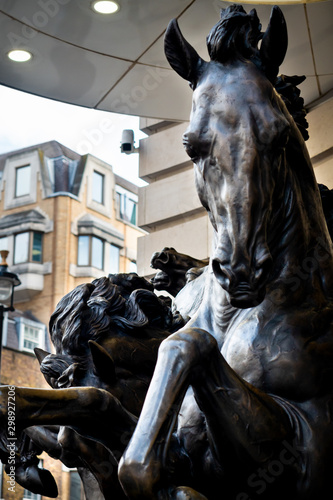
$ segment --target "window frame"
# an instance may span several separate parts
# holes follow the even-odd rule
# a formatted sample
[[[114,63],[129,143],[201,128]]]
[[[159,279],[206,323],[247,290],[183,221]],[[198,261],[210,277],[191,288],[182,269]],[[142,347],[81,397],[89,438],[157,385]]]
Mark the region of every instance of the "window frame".
[[[79,268],[88,267],[92,267],[99,270],[104,270],[105,262],[105,240],[96,236],[91,234],[87,235],[83,234],[79,234],[77,240],[77,265]],[[81,264],[79,262],[79,246],[80,238],[89,238],[88,247],[88,259],[87,263]],[[102,267],[98,267],[94,265],[93,264],[93,241],[94,239],[100,241],[102,245],[101,256],[102,263]]]
[[[9,237],[7,236],[1,236],[0,239],[0,250],[9,250]],[[4,244],[2,244],[2,242],[7,242]]]
[[[105,174],[102,173],[94,169],[93,168],[92,179],[92,186],[91,197],[92,201],[99,204],[104,206],[105,204]],[[94,197],[95,188],[95,179],[99,177],[101,184],[101,186],[99,186],[100,193],[99,194],[98,199]]]
[[[109,250],[108,269],[108,274],[118,274],[120,270],[120,254],[121,248],[118,246],[112,243],[109,243]],[[113,271],[112,269],[111,271],[111,260],[112,250],[113,248],[118,250],[118,263],[117,270]]]
[[[118,219],[125,223],[130,224],[137,227],[137,217],[138,195],[126,189],[121,186],[116,185],[116,197],[117,215]],[[128,201],[132,203],[135,207],[135,222],[133,222],[126,217],[126,206]],[[133,213],[132,211],[131,216],[132,220]]]
[[[39,231],[28,230],[20,232],[14,234],[13,249],[13,265],[17,265],[24,264],[28,263],[43,264],[43,232]],[[28,242],[27,259],[22,261],[17,262],[16,257],[17,237],[24,234],[28,234]],[[36,234],[40,235],[41,239],[40,260],[34,260],[33,256],[34,246],[35,241],[34,241]]]
[[[19,199],[21,198],[29,195],[31,190],[31,180],[32,170],[30,162],[29,164],[22,165],[18,166],[15,167],[15,178],[14,193],[14,197],[15,199]],[[19,180],[18,175],[19,171],[23,169],[27,169],[28,167],[29,171],[29,175],[28,173],[29,178],[29,182],[27,186],[28,190],[22,193],[23,194],[18,194],[18,185],[19,187],[18,180]],[[21,182],[22,184],[22,179]]]
[[[25,335],[25,328],[32,328],[38,332],[38,341],[35,346],[45,350],[45,325],[28,319],[22,316],[19,320],[19,351],[26,353],[34,354],[34,350],[24,346],[24,341],[26,340]]]

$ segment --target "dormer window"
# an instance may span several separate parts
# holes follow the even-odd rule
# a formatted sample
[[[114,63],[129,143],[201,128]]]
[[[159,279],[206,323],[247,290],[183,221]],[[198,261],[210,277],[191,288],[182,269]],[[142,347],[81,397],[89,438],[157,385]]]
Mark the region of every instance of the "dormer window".
[[[15,197],[17,198],[23,196],[29,195],[30,193],[31,168],[30,164],[29,165],[21,166],[16,168],[15,171]]]
[[[17,326],[18,335],[19,341],[19,350],[27,352],[34,353],[34,348],[38,347],[44,349],[45,347],[45,325],[39,322],[31,320],[25,317],[15,319]]]
[[[103,204],[104,204],[104,175],[94,170],[93,172],[92,193],[92,200],[98,203]]]

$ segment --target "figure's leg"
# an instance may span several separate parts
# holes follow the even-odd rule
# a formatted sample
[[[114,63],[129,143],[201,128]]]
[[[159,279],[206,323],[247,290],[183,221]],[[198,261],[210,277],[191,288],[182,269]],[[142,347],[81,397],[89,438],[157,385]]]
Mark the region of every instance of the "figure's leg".
[[[214,443],[213,451],[218,459],[220,451],[224,449],[223,438],[227,433],[229,438],[251,455],[254,460],[262,461],[270,457],[275,444],[285,438],[289,431],[289,420],[283,409],[268,395],[257,390],[239,377],[228,365],[219,351],[216,341],[210,334],[203,330],[192,328],[181,331],[168,337],[161,345],[155,370],[135,432],[120,462],[119,473],[120,480],[129,498],[154,498],[158,489],[167,445],[166,437],[170,435],[172,426],[175,421],[187,388],[192,385],[198,403],[207,418],[210,434]]]

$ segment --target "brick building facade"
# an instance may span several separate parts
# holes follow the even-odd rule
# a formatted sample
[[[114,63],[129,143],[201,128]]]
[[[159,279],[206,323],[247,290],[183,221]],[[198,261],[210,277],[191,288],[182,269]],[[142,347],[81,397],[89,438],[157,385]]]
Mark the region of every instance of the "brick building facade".
[[[37,346],[48,351],[52,350],[47,327],[50,316],[59,300],[77,285],[111,273],[136,271],[137,238],[144,233],[136,225],[137,186],[114,174],[110,165],[90,155],[81,156],[55,141],[51,141],[0,156],[0,250],[9,249],[8,263],[10,271],[18,274],[22,284],[15,289],[15,311],[5,314],[3,325],[3,342],[1,372],[1,384],[12,384],[29,387],[47,387],[32,349]],[[51,471],[57,481],[60,500],[79,500],[83,497],[76,472],[67,470],[62,464],[42,454],[43,466]],[[7,489],[8,476],[3,472],[0,487],[0,499],[17,500],[27,499],[40,500],[40,496],[26,492],[17,484],[14,493]]]

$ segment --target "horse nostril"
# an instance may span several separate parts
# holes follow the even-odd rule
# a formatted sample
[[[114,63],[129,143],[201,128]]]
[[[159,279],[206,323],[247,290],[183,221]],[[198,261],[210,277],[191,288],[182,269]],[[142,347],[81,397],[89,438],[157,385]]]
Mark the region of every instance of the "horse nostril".
[[[212,263],[213,272],[217,280],[222,287],[227,291],[230,287],[231,281],[231,277],[227,270],[222,265],[218,260],[213,260]]]

